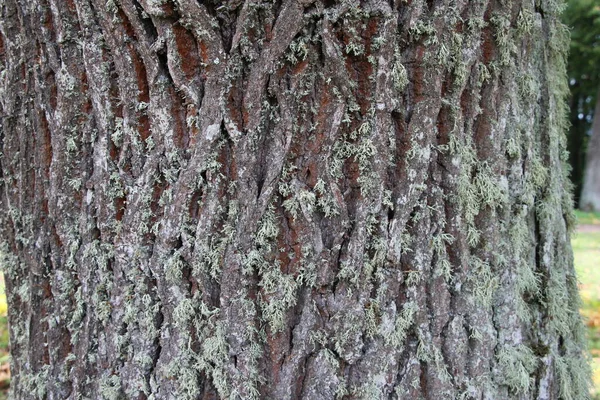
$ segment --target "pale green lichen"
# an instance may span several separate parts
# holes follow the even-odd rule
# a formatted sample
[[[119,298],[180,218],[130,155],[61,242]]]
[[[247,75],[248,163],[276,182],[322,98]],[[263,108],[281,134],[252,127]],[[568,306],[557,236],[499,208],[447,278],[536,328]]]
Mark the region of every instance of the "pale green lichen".
[[[436,30],[431,22],[425,22],[420,20],[415,23],[409,28],[409,32],[412,37],[417,40],[424,36],[428,37],[425,43],[427,46],[437,44]]]
[[[517,48],[512,36],[511,22],[504,14],[496,13],[489,19],[494,29],[494,38],[495,38],[499,53],[498,61],[500,66],[506,66],[510,65],[512,58],[512,54],[517,54]]]
[[[356,286],[359,284],[360,272],[353,263],[346,261],[340,262],[340,269],[336,277],[339,279],[347,280],[351,285]],[[349,296],[351,289],[349,287]]]
[[[523,7],[519,13],[517,20],[517,32],[522,36],[531,34],[534,28],[535,20],[534,15],[529,8]]]
[[[99,379],[98,384],[98,393],[102,399],[109,400],[122,400],[122,394],[121,381],[118,375],[107,375],[105,374]]]
[[[442,276],[446,282],[450,282],[452,275],[452,266],[448,258],[446,247],[447,245],[451,245],[454,241],[454,237],[450,234],[444,232],[434,235],[432,242],[432,248],[437,258],[436,269],[436,276]],[[443,229],[445,225],[445,221],[443,219],[439,221],[440,228]]]
[[[512,159],[517,159],[521,157],[521,150],[520,146],[518,142],[514,137],[511,137],[506,140],[505,145],[506,152],[508,156]]]
[[[394,86],[398,91],[403,91],[408,84],[409,83],[408,76],[406,69],[401,62],[401,57],[400,53],[397,49],[394,54],[394,61],[391,72]]]
[[[201,370],[205,370],[211,377],[217,391],[222,398],[228,398],[231,390],[230,385],[227,379],[226,369],[226,365],[229,361],[228,348],[227,342],[225,336],[225,331],[222,323],[217,322],[213,333],[204,337],[202,344],[201,356],[197,361],[196,365]]]
[[[7,277],[14,281],[15,275],[19,269],[20,263],[18,257],[11,251],[9,246],[7,242],[1,239],[0,240],[0,271]]]
[[[27,372],[20,376],[20,384],[22,391],[33,397],[41,400],[46,397],[48,381],[51,367],[50,365],[44,365],[36,372]]]
[[[183,274],[183,270],[185,266],[185,262],[183,259],[181,254],[182,250],[180,249],[175,251],[168,258],[165,263],[165,276],[167,280],[172,283],[176,283],[182,280]]]
[[[501,373],[499,380],[501,384],[508,386],[512,393],[521,395],[529,393],[530,388],[535,380],[534,373],[538,366],[539,360],[530,348],[524,345],[516,346],[504,346],[496,355]]]
[[[473,274],[468,277],[469,280],[473,282],[473,292],[478,302],[488,309],[493,305],[493,297],[500,283],[499,278],[494,272],[488,261],[473,255],[470,259],[470,267]]]
[[[296,294],[298,287],[297,283],[293,276],[287,274],[283,274],[277,264],[262,273],[259,286],[263,288],[264,296],[259,297],[259,302],[263,314],[263,318],[268,322],[271,330],[274,333],[280,332],[285,326],[285,314],[288,309],[296,304],[297,299]]]
[[[76,343],[79,331],[81,327],[82,322],[86,312],[85,306],[83,300],[82,292],[82,288],[80,286],[75,293],[74,297],[75,301],[75,306],[68,324],[68,328],[72,333],[71,343]],[[96,310],[96,315],[100,317],[104,317],[104,315]]]
[[[339,208],[340,208],[337,202],[331,193],[331,191],[325,189],[325,182],[319,178],[314,188],[315,192],[318,194],[317,201],[317,205],[318,209],[324,213],[327,218],[336,216],[340,214]]]
[[[180,300],[176,307],[174,308],[173,313],[173,317],[176,326],[182,329],[185,329],[185,326],[191,321],[192,321],[196,313],[192,299],[188,298],[183,298],[185,299]]]
[[[377,383],[373,381],[365,383],[358,387],[354,387],[351,392],[354,398],[363,400],[378,399],[382,399],[386,397],[382,387],[377,385]]]
[[[271,243],[277,236],[279,231],[277,218],[275,214],[275,209],[273,204],[270,204],[268,207],[261,220],[255,237],[255,241],[258,246],[264,247],[268,247]]]
[[[371,299],[367,306],[365,307],[364,320],[364,324],[365,328],[366,336],[371,338],[375,336],[379,331],[378,317],[379,311],[379,302],[375,299]]]
[[[292,64],[297,64],[300,60],[305,61],[309,53],[309,46],[310,38],[301,34],[299,37],[291,42],[289,46],[289,50],[284,57]]]
[[[561,399],[568,400],[582,400],[589,399],[589,392],[591,379],[590,368],[588,362],[590,362],[579,353],[575,352],[564,356],[558,355],[555,356],[555,365],[556,375],[559,387],[559,394]]]
[[[316,197],[314,193],[304,189],[293,190],[293,195],[282,203],[282,205],[286,211],[290,213],[295,220],[298,217],[303,208],[310,212],[316,204]]]
[[[419,309],[418,304],[412,301],[404,304],[402,310],[396,318],[393,331],[388,335],[384,335],[384,332],[382,332],[387,345],[391,345],[399,349],[402,349],[408,334],[409,330],[413,325],[415,317]]]

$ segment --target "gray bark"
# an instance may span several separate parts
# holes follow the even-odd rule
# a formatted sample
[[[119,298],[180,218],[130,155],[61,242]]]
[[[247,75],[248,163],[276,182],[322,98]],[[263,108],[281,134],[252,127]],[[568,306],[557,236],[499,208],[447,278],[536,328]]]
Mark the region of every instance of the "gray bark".
[[[585,211],[591,211],[600,212],[600,87],[599,89],[595,107],[590,139],[588,145],[586,152],[586,158],[580,208]]]
[[[554,0],[528,1],[465,0],[409,1],[242,0],[221,2],[185,0],[2,0],[0,25],[1,129],[0,222],[3,264],[8,289],[14,399],[587,399],[588,368],[569,238],[573,218],[566,168],[565,52],[569,33],[558,21],[559,4]]]

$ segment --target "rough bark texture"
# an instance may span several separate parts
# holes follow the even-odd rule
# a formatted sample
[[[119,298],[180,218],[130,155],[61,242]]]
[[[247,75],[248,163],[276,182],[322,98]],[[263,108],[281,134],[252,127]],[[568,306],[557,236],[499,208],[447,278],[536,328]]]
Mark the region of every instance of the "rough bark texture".
[[[557,20],[561,5],[554,0],[263,1],[129,0],[1,0],[0,44],[1,178],[0,195],[2,253],[10,304],[13,399],[83,399],[586,399],[587,369],[569,237],[572,207],[565,167],[565,51],[569,33]]]
[[[580,203],[580,208],[585,211],[591,211],[600,212],[600,88],[599,88],[592,124],[591,135],[586,153],[586,159],[582,193]]]

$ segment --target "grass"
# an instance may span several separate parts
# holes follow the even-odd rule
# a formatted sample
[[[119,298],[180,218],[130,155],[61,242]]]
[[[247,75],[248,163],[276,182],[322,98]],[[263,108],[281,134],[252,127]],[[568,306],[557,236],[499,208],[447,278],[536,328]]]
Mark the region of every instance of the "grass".
[[[580,284],[580,292],[582,300],[581,314],[585,317],[588,330],[588,339],[589,349],[593,359],[593,372],[594,388],[592,392],[594,399],[600,400],[600,267],[600,213],[585,213],[576,211],[579,225],[594,226],[598,228],[580,229],[572,238],[575,266]]]
[[[576,209],[575,213],[577,217],[579,225],[600,225],[600,212],[584,212],[577,210]]]

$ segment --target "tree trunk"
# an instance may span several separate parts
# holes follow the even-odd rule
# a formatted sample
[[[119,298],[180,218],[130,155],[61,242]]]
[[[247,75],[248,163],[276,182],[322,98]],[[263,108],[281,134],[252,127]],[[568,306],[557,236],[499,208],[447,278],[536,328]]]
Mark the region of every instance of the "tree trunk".
[[[570,168],[569,177],[573,185],[573,195],[575,208],[579,208],[583,183],[583,177],[585,166],[585,146],[587,137],[588,123],[585,119],[580,119],[579,114],[583,103],[587,97],[584,93],[579,93],[578,82],[573,86],[570,86],[571,94],[569,100],[569,129],[567,133],[567,149],[569,153],[569,163]]]
[[[14,399],[586,399],[588,371],[569,236],[573,213],[566,169],[565,51],[569,33],[559,22],[557,1],[438,0],[434,1],[231,0],[226,2],[183,0],[1,0],[1,238],[9,304]]]
[[[591,134],[586,153],[585,169],[583,181],[583,186],[580,204],[580,209],[587,211],[591,211],[600,212],[600,87],[596,99],[596,104],[594,112]]]

